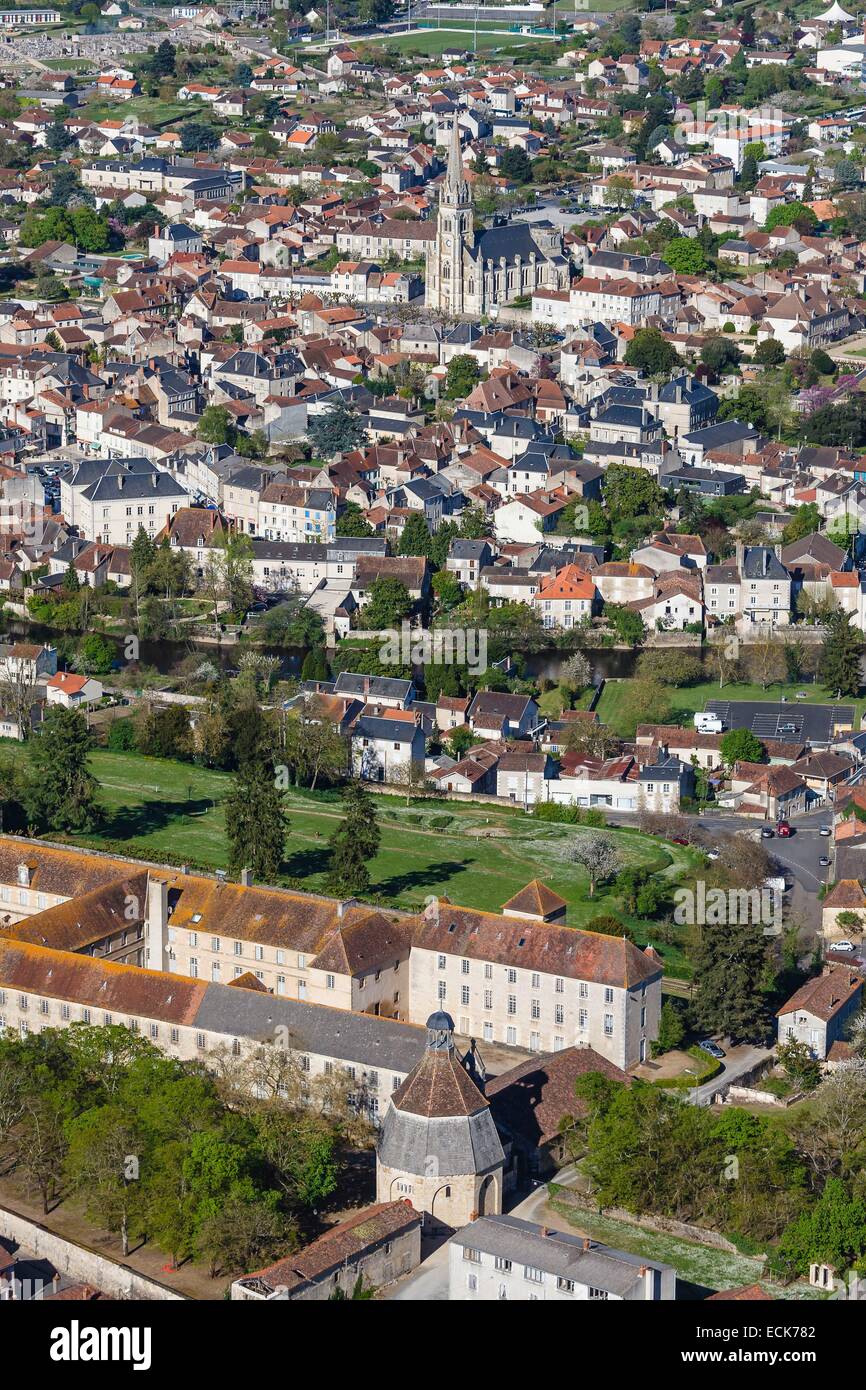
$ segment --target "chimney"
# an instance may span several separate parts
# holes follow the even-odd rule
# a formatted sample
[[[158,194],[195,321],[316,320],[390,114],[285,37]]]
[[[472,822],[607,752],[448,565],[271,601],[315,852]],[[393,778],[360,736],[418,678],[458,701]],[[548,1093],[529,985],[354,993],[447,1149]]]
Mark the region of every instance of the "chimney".
[[[344,920],[345,915],[349,909],[358,905],[356,898],[348,898],[337,903],[337,918],[340,923]]]
[[[158,475],[155,471],[152,475],[152,486],[154,490],[158,488]]]
[[[415,711],[414,718],[414,722],[416,727],[422,727],[422,714],[420,710]]]
[[[365,699],[368,697],[370,689],[370,677],[365,675],[363,679],[363,684],[362,688]]]
[[[122,489],[124,485],[125,479],[123,474],[119,474],[117,480],[118,489]]]
[[[148,945],[147,956],[147,967],[153,970],[163,971],[165,967],[166,938],[168,917],[167,881],[148,876],[146,929]]]
[[[240,879],[242,886],[249,887],[253,886],[253,871],[248,868],[242,869]]]

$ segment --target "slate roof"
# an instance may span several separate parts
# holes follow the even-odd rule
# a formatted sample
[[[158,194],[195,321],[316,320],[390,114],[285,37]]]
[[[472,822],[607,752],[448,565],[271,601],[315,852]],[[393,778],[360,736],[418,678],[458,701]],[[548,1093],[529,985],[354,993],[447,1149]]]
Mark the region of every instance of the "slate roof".
[[[606,1291],[621,1298],[633,1297],[635,1288],[643,1283],[646,1268],[665,1272],[670,1266],[593,1242],[586,1243],[581,1236],[545,1228],[510,1215],[498,1215],[478,1219],[451,1238],[451,1243],[467,1247],[566,1279]]]

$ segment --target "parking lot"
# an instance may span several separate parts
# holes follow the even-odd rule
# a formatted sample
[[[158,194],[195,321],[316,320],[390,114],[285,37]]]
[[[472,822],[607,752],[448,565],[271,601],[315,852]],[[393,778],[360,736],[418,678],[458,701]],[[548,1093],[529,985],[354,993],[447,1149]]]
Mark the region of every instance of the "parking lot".
[[[830,744],[835,729],[853,729],[855,725],[855,708],[849,705],[783,702],[735,701],[713,700],[706,703],[706,711],[718,715],[726,731],[748,729],[761,739],[778,739],[785,742],[807,742],[814,747],[825,747]]]

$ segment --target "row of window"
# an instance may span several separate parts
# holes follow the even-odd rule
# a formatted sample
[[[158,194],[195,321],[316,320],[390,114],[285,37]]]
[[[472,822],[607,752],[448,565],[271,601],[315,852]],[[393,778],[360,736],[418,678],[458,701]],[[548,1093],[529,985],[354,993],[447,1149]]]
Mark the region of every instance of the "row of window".
[[[509,985],[517,984],[518,972],[516,968],[506,967],[506,980]],[[565,991],[565,977],[554,977],[554,992],[562,995]],[[542,977],[541,972],[531,972],[531,989],[541,989]],[[469,975],[471,971],[471,961],[467,958],[460,958],[460,975]],[[440,971],[448,969],[449,956],[440,953],[437,958],[437,966]],[[580,980],[578,990],[580,998],[589,998],[589,983]],[[614,1002],[614,988],[605,985],[604,990],[604,1002],[609,1004]],[[494,977],[494,967],[492,963],[484,962],[484,978],[491,981]],[[440,981],[440,991],[444,982]]]

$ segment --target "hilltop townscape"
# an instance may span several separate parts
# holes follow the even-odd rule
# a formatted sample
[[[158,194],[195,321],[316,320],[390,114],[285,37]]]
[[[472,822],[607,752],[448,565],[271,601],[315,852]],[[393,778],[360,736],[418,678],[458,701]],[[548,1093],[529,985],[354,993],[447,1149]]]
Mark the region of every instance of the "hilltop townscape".
[[[599,8],[365,0],[220,0],[216,5],[65,1],[0,11],[0,1302],[692,1302],[716,1326],[739,1305],[857,1300],[866,1268],[866,16],[841,4],[599,0]]]

